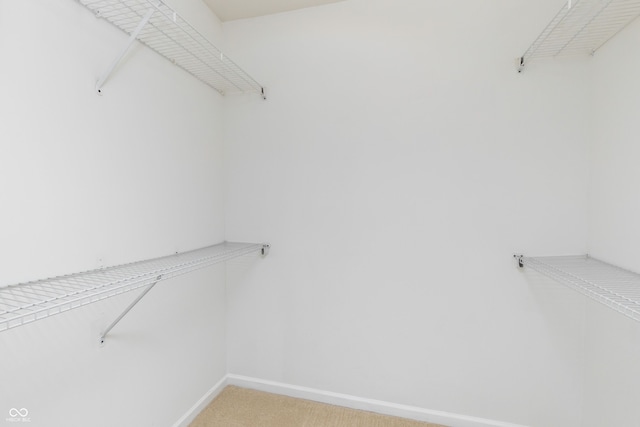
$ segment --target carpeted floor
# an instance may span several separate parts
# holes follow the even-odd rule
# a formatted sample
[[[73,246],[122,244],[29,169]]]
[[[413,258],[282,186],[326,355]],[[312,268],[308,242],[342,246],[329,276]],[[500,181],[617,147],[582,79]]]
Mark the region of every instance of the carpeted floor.
[[[215,400],[196,417],[189,427],[444,427],[432,424],[392,417],[299,399],[231,386],[227,386]]]

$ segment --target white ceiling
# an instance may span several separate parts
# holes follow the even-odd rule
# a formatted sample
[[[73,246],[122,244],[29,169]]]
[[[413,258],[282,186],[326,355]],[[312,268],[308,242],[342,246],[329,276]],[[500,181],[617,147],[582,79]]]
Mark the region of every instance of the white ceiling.
[[[333,3],[344,0],[203,0],[223,22],[238,19],[249,18],[299,9]]]

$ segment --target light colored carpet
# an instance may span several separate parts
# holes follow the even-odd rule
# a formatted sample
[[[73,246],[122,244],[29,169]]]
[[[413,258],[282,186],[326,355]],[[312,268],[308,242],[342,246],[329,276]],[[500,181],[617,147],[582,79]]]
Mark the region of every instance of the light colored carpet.
[[[299,399],[231,386],[227,386],[215,400],[196,417],[189,427],[443,427],[437,425],[361,411]]]

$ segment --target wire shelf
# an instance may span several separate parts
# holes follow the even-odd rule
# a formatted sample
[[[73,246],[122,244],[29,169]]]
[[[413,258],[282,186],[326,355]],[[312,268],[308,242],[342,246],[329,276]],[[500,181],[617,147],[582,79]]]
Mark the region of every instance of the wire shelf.
[[[98,301],[153,284],[160,280],[168,279],[238,257],[259,252],[265,254],[269,246],[264,244],[224,242],[220,244],[174,255],[117,266],[79,273],[0,288],[0,332]]]
[[[532,269],[573,289],[586,296],[615,310],[636,321],[640,321],[640,274],[623,269],[585,255],[586,256],[529,257],[518,257],[521,265]]]
[[[136,34],[136,38],[141,42],[222,94],[233,93],[257,93],[263,96],[264,90],[259,83],[225,55],[204,36],[181,17],[161,0],[78,0],[98,16],[103,18],[129,35]],[[141,22],[145,22],[142,28],[138,28]]]
[[[522,56],[520,62],[521,68],[528,63],[536,59],[575,55],[588,55],[594,53],[614,36],[640,15],[640,0],[574,0],[570,1],[562,8]]]

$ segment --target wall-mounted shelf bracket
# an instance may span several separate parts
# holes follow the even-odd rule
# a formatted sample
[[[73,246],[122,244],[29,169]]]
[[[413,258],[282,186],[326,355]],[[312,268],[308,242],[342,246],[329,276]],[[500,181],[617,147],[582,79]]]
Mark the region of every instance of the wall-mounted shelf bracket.
[[[524,255],[513,254],[514,258],[517,260],[518,264],[519,267],[522,268],[524,267],[524,263],[523,261]]]
[[[159,275],[156,279],[156,281],[152,283],[148,286],[144,290],[122,313],[108,326],[102,334],[99,340],[100,345],[103,346],[105,342],[106,335],[120,322],[125,315],[129,313],[134,306],[159,282],[162,278],[162,275]]]
[[[115,68],[120,62],[138,37],[140,33],[151,18],[155,11],[156,10],[152,8],[144,15],[136,28],[131,34],[124,47],[112,62],[99,79],[96,84],[96,90],[98,94],[102,94],[102,87],[109,77]],[[98,11],[96,16],[100,16],[100,11]]]
[[[269,253],[271,246],[270,244],[266,243],[262,245],[262,247],[261,252],[262,256],[267,256]]]

